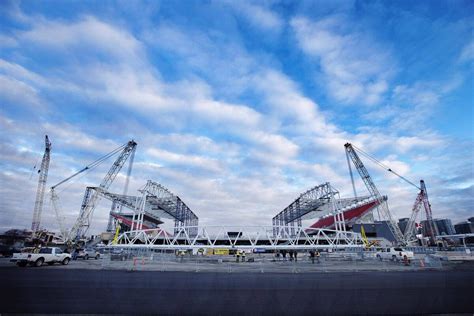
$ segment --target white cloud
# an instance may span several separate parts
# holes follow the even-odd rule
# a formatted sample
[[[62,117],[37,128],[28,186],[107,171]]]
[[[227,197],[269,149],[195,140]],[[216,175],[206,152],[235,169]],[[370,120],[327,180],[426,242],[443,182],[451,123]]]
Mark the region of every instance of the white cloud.
[[[284,20],[276,13],[269,9],[263,6],[254,4],[248,1],[230,1],[226,3],[233,7],[235,11],[241,14],[254,26],[262,29],[266,31],[275,32],[280,32],[284,24]]]
[[[100,53],[107,54],[108,58],[113,57],[121,59],[129,59],[130,63],[139,61],[143,56],[143,49],[139,41],[138,41],[126,31],[98,20],[95,17],[87,16],[76,22],[70,23],[66,23],[42,19],[33,22],[31,29],[18,34],[19,40],[35,43],[42,46],[59,50],[77,50],[86,53],[89,47],[94,47],[95,54]]]
[[[217,159],[201,156],[187,154],[187,155],[180,154],[157,148],[150,148],[146,150],[147,154],[155,158],[168,164],[181,166],[186,167],[195,167],[213,172],[223,172],[224,170],[223,166]]]
[[[0,34],[0,47],[7,48],[9,48],[16,47],[18,44],[17,40],[14,37],[8,36],[4,34]]]
[[[465,62],[472,61],[474,58],[474,40],[471,40],[462,50],[459,57],[459,61],[461,62]]]
[[[394,62],[388,51],[364,34],[348,29],[347,21],[339,16],[333,16],[314,22],[302,17],[294,18],[291,23],[301,49],[315,60],[320,63],[323,76],[320,84],[326,87],[330,95],[338,101],[350,104],[359,104],[374,105],[380,103],[388,88],[388,81],[393,72]]]
[[[3,59],[0,59],[0,71],[9,77],[13,77],[17,79],[32,83],[40,86],[44,86],[48,84],[45,79],[41,76],[33,72],[28,70],[21,65],[9,62]]]
[[[18,105],[26,105],[27,107],[36,108],[36,110],[40,110],[40,108],[44,107],[45,102],[44,102],[39,94],[38,90],[24,82],[8,77],[0,75],[0,99],[5,99]]]
[[[379,157],[399,173],[416,178],[427,175],[434,178],[444,164],[434,164],[430,155],[435,148],[446,145],[444,139],[435,133],[411,133],[394,128],[387,132],[372,125],[355,131],[332,122],[315,101],[304,95],[297,82],[276,67],[280,63],[264,54],[247,51],[241,37],[214,29],[210,31],[180,27],[163,21],[148,33],[134,33],[122,26],[111,24],[89,16],[71,22],[40,19],[31,23],[31,30],[17,32],[18,54],[33,59],[28,62],[18,56],[14,60],[26,65],[35,64],[34,56],[27,53],[31,47],[59,57],[55,67],[35,68],[37,73],[10,61],[0,60],[0,70],[8,80],[27,85],[33,92],[77,101],[83,108],[56,101],[54,115],[38,118],[42,123],[20,122],[1,117],[4,144],[2,154],[7,166],[0,181],[9,181],[19,189],[18,196],[29,194],[28,205],[32,205],[34,185],[12,178],[12,170],[19,170],[27,176],[30,162],[42,154],[31,148],[32,139],[41,139],[45,131],[51,134],[54,146],[51,181],[56,181],[82,167],[92,159],[117,147],[125,135],[135,135],[139,144],[132,176],[131,193],[148,179],[162,183],[180,196],[199,215],[202,224],[270,224],[271,217],[286,206],[303,190],[328,180],[345,194],[351,193],[343,145],[347,140]],[[321,62],[322,80],[328,81],[327,90],[340,102],[378,104],[388,90],[392,60],[384,48],[374,44],[373,40],[336,23],[338,18],[313,22],[298,18],[291,22],[302,48],[313,60]],[[391,120],[400,114],[400,104],[415,102],[427,108],[440,102],[444,91],[452,91],[449,85],[431,86],[401,84],[394,91],[389,115],[378,114],[380,119]],[[383,194],[388,194],[397,214],[407,215],[417,193],[397,185],[385,170],[371,171]],[[64,194],[64,205],[69,214],[76,215],[85,185],[97,185],[108,166],[99,172],[77,181]],[[284,24],[275,13],[258,4],[235,3],[251,9],[256,5],[264,11],[240,12],[259,19],[261,30],[277,30]],[[171,79],[161,75],[155,63],[161,56],[172,55]],[[104,203],[96,214],[97,231],[102,231],[108,211]],[[119,175],[112,191],[120,192],[125,176]],[[97,126],[91,115],[104,116],[103,126]],[[10,200],[11,214],[24,206]],[[428,157],[415,162],[408,157],[412,155]],[[436,180],[429,182],[442,188],[444,181]],[[12,192],[0,189],[2,198]],[[453,170],[453,174],[470,174]],[[8,224],[20,223],[18,218]]]

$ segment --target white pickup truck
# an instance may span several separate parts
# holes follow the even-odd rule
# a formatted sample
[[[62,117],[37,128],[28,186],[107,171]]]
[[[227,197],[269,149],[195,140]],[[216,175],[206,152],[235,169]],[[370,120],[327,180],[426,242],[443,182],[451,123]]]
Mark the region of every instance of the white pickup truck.
[[[394,261],[401,261],[406,260],[409,264],[414,258],[414,253],[411,251],[404,250],[403,248],[395,247],[396,248],[393,247],[389,248],[384,248],[380,251],[376,253],[376,257],[381,261],[384,259],[388,259]]]
[[[67,265],[71,259],[71,255],[68,253],[64,253],[60,248],[56,247],[46,247],[40,249],[38,253],[14,253],[12,259],[9,261],[17,263],[16,264],[21,267],[24,267],[29,264],[36,267],[40,267],[45,263],[52,265],[55,263],[60,263],[64,265]]]

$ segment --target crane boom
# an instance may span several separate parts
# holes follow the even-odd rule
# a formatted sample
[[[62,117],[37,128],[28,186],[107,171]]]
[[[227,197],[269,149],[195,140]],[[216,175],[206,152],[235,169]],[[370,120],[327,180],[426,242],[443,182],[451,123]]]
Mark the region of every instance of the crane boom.
[[[87,188],[82,202],[79,216],[70,233],[70,237],[77,241],[85,235],[89,229],[93,213],[94,210],[100,198],[99,194],[95,191]],[[100,188],[107,190],[112,183],[119,172],[130,155],[135,151],[137,143],[131,140],[126,145],[100,184]]]
[[[436,231],[434,223],[432,216],[431,205],[429,201],[425,183],[424,180],[420,180],[420,191],[417,196],[412,210],[412,214],[407,226],[405,233],[405,240],[409,241],[413,239],[413,231],[417,216],[422,206],[424,207],[426,218],[426,225],[425,230],[426,234],[430,239],[430,243],[433,244],[436,242]]]
[[[428,199],[428,195],[425,184],[424,180],[420,180],[420,194],[422,194],[422,200],[426,215],[427,222],[428,226],[426,231],[431,240],[431,244],[436,242],[436,232],[434,223],[432,215],[431,205]]]
[[[417,217],[421,208],[423,197],[422,191],[418,194],[412,209],[412,213],[410,218],[405,229],[404,235],[405,241],[409,242],[414,239],[414,234],[413,234]]]
[[[383,218],[388,221],[388,226],[398,244],[405,244],[405,240],[403,235],[400,229],[395,221],[392,217],[390,212],[386,201],[380,193],[373,181],[364,165],[360,159],[352,145],[353,144],[347,143],[343,146],[345,146],[346,154],[350,157],[352,161],[368,190],[370,194],[376,198],[379,202],[378,209],[381,213]]]
[[[43,210],[44,195],[47,179],[49,167],[50,159],[51,143],[47,135],[45,135],[45,151],[42,160],[41,166],[37,189],[35,204],[34,208],[32,224],[31,229],[34,233],[39,229],[41,218],[42,208]]]

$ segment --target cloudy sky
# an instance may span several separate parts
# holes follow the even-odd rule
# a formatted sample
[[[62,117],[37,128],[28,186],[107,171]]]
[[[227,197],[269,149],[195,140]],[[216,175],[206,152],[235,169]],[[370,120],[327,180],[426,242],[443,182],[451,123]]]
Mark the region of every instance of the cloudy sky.
[[[39,164],[44,148],[44,135],[48,133],[53,145],[48,185],[52,185],[133,138],[138,144],[129,192],[133,194],[149,179],[161,183],[180,196],[199,217],[202,225],[270,225],[272,217],[308,188],[328,181],[346,197],[352,193],[343,144],[350,142],[370,153],[413,182],[425,179],[435,217],[450,217],[456,223],[474,215],[473,78],[474,49],[473,30],[473,1],[248,1],[0,1],[0,229],[31,226],[37,180],[34,166]],[[382,193],[388,195],[390,208],[395,217],[408,217],[418,191],[365,159],[365,163]],[[70,227],[78,214],[85,187],[98,185],[112,163],[113,158],[93,171],[76,178],[59,188],[62,214]],[[110,203],[103,200],[94,215],[93,233],[105,229]],[[41,226],[54,230],[58,228],[47,196]],[[122,193],[125,177],[122,172],[109,190]],[[363,183],[357,179],[358,192],[364,193]]]

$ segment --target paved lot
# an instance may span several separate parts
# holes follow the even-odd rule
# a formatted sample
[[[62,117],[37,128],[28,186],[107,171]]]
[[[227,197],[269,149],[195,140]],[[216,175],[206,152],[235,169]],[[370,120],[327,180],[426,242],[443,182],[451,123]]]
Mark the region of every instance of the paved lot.
[[[185,257],[181,259],[171,255],[149,255],[142,257],[138,257],[134,260],[118,261],[111,261],[108,256],[98,260],[81,260],[73,261],[67,266],[58,265],[41,267],[41,269],[83,269],[153,271],[219,272],[228,273],[249,272],[272,273],[298,273],[360,271],[414,271],[432,269],[449,269],[453,264],[437,260],[427,261],[420,257],[407,266],[400,262],[381,261],[374,259],[367,258],[363,260],[357,257],[347,256],[342,256],[335,258],[322,258],[320,264],[312,264],[308,258],[301,257],[298,262],[284,261],[274,261],[273,256],[253,256],[254,262],[235,262],[235,258],[231,256],[199,257]],[[18,268],[5,258],[0,260],[0,267]]]
[[[367,313],[374,314],[399,313],[407,314],[426,313],[474,313],[474,303],[472,299],[474,274],[473,269],[446,271],[344,272],[320,273],[244,273],[175,272],[66,269],[56,267],[34,268],[0,267],[1,293],[0,313],[145,313],[168,314],[293,314],[337,313],[342,314]]]

